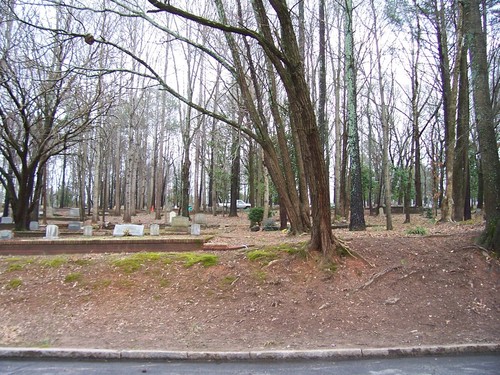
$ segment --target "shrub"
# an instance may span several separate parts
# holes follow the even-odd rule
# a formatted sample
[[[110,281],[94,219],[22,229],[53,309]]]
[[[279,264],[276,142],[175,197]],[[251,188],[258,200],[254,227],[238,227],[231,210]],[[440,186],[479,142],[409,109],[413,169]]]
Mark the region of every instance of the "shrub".
[[[412,228],[407,230],[406,233],[412,235],[426,235],[427,233],[427,232],[426,228],[420,226],[416,226],[418,227]]]
[[[250,220],[250,226],[259,225],[260,225],[263,219],[264,212],[264,208],[260,207],[253,207],[255,208],[251,208],[248,215],[248,219]]]

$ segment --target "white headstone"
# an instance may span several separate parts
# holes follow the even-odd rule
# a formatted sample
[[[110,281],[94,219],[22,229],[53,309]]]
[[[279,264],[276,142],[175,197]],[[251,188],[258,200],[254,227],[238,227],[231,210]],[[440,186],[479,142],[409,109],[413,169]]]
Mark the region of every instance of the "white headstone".
[[[159,236],[160,232],[159,224],[151,224],[150,227],[150,235],[153,236]]]
[[[69,211],[69,216],[74,217],[79,217],[80,215],[80,209],[78,208],[70,208]]]
[[[85,236],[89,236],[90,238],[93,234],[93,230],[92,226],[88,225],[83,227],[83,235]]]
[[[29,230],[32,231],[37,230],[39,229],[39,225],[38,221],[31,221],[29,224]]]
[[[52,225],[47,225],[46,229],[46,233],[45,238],[48,239],[56,239],[58,238],[59,230],[57,225],[50,224]]]
[[[177,215],[178,214],[174,211],[171,211],[168,215],[168,223],[171,224],[172,224],[173,220]]]
[[[1,230],[0,233],[0,240],[8,240],[13,238],[13,232],[10,230]]]
[[[12,224],[13,222],[13,221],[12,217],[1,217],[0,220],[1,223],[4,224]]]
[[[132,224],[118,224],[114,226],[113,236],[123,236],[127,235],[134,236],[143,236],[144,234],[144,225]]]
[[[196,236],[200,235],[201,231],[200,230],[200,224],[192,224],[191,227],[191,235],[195,235]]]

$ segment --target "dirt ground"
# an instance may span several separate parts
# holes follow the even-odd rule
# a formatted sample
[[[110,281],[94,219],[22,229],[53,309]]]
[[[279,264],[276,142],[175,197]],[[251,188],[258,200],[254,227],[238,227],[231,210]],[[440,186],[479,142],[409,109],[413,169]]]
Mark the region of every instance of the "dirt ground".
[[[333,231],[359,256],[343,258],[342,263],[328,268],[314,256],[303,257],[303,252],[289,253],[277,250],[276,245],[289,243],[297,248],[308,236],[292,237],[280,232],[249,232],[246,213],[237,218],[208,217],[210,227],[201,232],[213,235],[212,242],[237,246],[246,245],[248,249],[214,252],[216,265],[195,264],[189,267],[184,259],[145,255],[135,268],[125,261],[138,259],[126,254],[101,254],[62,256],[0,257],[0,346],[61,347],[178,350],[254,350],[405,346],[439,344],[494,343],[500,341],[500,263],[473,243],[482,228],[480,217],[466,224],[436,224],[418,215],[413,215],[411,224],[402,224],[403,216],[394,215],[395,230],[389,232],[384,229],[384,218],[366,217],[369,227],[365,232],[350,232],[344,228]],[[408,230],[418,228],[427,230],[425,235],[408,234]],[[134,221],[145,223],[152,222],[150,215],[145,214]],[[266,246],[275,246],[265,253],[254,253]],[[251,254],[268,256],[251,260]]]

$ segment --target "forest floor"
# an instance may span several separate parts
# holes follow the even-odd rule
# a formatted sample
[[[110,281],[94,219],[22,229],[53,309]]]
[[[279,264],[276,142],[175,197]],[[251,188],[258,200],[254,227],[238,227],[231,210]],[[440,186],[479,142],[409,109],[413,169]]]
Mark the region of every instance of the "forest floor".
[[[365,217],[369,226],[365,232],[350,232],[346,229],[336,229],[333,233],[345,242],[357,257],[345,257],[339,265],[324,265],[317,256],[304,256],[302,249],[307,236],[289,236],[281,232],[250,232],[245,212],[236,218],[208,217],[210,228],[202,230],[213,236],[211,241],[235,246],[246,245],[248,249],[207,252],[176,257],[171,254],[88,254],[65,256],[0,256],[0,346],[57,347],[169,350],[254,350],[413,346],[436,344],[496,343],[500,341],[500,262],[474,243],[483,225],[480,217],[464,224],[437,224],[419,215],[412,215],[412,224],[402,224],[404,216],[394,215],[394,231],[385,231],[383,217]],[[146,224],[152,221],[148,213],[133,219]],[[421,232],[424,227],[426,234],[408,234],[411,229]],[[120,222],[119,218],[110,217],[111,222]],[[282,251],[288,247],[297,251]]]

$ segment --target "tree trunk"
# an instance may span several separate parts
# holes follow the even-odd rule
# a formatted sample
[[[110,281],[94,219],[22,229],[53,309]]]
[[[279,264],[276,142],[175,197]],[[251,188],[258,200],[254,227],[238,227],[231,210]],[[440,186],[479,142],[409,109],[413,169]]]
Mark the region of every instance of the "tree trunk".
[[[485,247],[493,249],[496,253],[500,255],[500,164],[495,132],[495,127],[489,88],[486,36],[481,26],[481,19],[478,0],[464,0],[464,9],[467,34],[466,38],[470,56],[473,97],[479,141],[479,149],[481,156],[483,172],[484,196],[484,203],[486,223],[485,228],[481,237],[481,242]]]
[[[237,210],[236,201],[239,197],[240,173],[240,136],[236,129],[232,129],[232,134],[231,159],[231,181],[230,188],[231,192],[230,207],[229,217],[234,217],[238,216]]]
[[[366,226],[364,218],[364,210],[362,192],[361,163],[359,148],[359,138],[357,120],[356,87],[356,70],[354,58],[353,33],[352,17],[353,15],[352,0],[346,0],[345,44],[346,83],[347,87],[347,119],[349,131],[348,137],[349,141],[350,169],[351,185],[350,219],[349,230],[365,230]]]
[[[466,192],[467,186],[468,164],[469,136],[469,83],[466,47],[464,45],[462,53],[462,58],[460,62],[460,75],[458,104],[457,133],[457,140],[454,153],[454,159],[453,176],[454,180],[453,185],[453,200],[454,204],[453,211],[453,221],[463,221],[465,217],[466,205]]]
[[[385,103],[385,98],[383,77],[381,63],[382,56],[379,47],[379,42],[377,26],[377,20],[374,2],[375,1],[371,0],[372,13],[374,18],[373,32],[374,36],[376,53],[379,91],[381,103],[381,120],[383,132],[383,162],[382,160],[384,174],[385,200],[386,230],[393,230],[391,202],[392,200],[391,181],[389,162],[389,124],[386,104]]]
[[[455,143],[456,100],[457,96],[458,79],[458,74],[461,56],[463,11],[462,13],[461,8],[459,4],[459,11],[457,29],[457,50],[453,74],[450,71],[449,54],[447,32],[443,0],[441,0],[440,7],[435,9],[438,42],[439,64],[442,82],[442,86],[444,109],[445,137],[445,155],[446,177],[446,188],[441,206],[441,221],[451,221],[453,212],[453,170]]]

